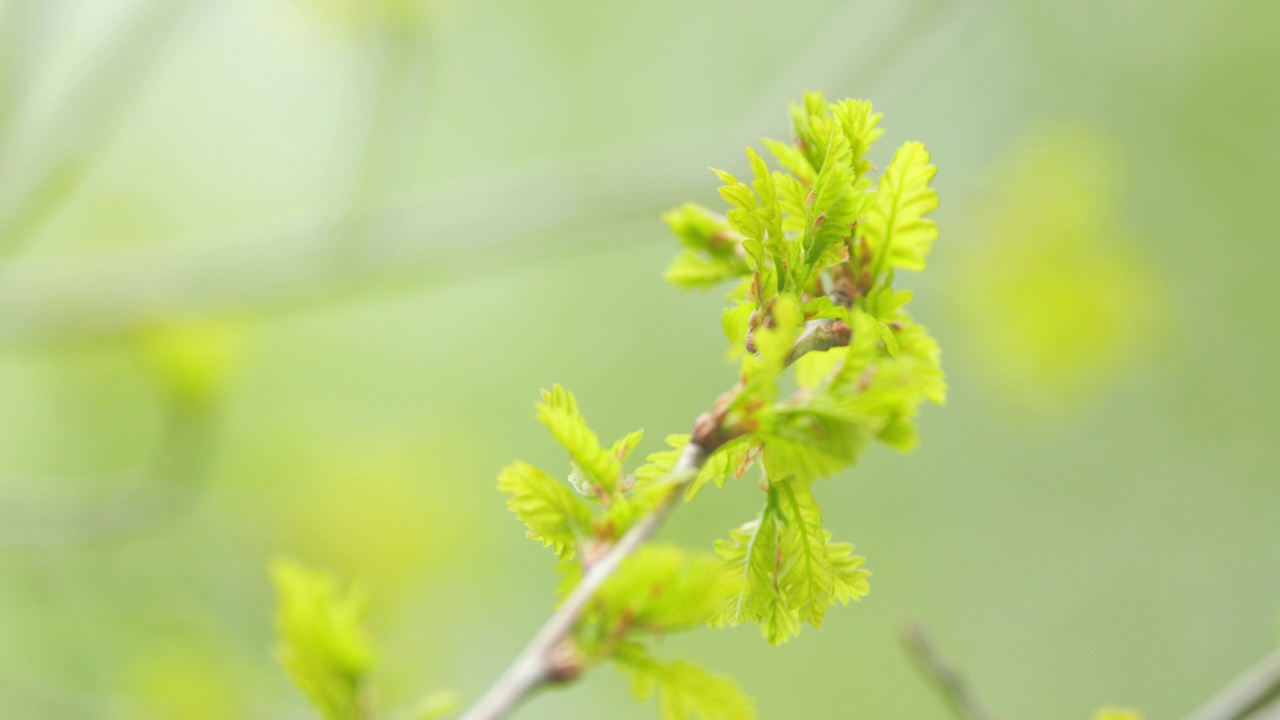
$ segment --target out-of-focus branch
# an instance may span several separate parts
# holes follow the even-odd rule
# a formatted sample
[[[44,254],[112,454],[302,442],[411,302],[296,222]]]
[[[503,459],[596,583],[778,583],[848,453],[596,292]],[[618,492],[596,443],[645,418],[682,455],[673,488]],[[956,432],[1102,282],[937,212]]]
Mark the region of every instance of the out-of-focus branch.
[[[788,84],[770,91],[745,117],[749,120],[734,132],[646,141],[585,158],[530,167],[477,183],[372,200],[359,253],[336,271],[333,260],[334,213],[327,209],[229,233],[236,241],[165,243],[165,247],[124,250],[54,262],[39,259],[0,264],[0,341],[65,339],[114,333],[176,315],[267,306],[303,299],[372,279],[443,276],[456,267],[484,259],[485,265],[580,248],[542,243],[531,249],[523,241],[557,230],[651,215],[665,208],[672,197],[697,191],[705,185],[704,172],[673,172],[673,168],[689,167],[688,158],[723,156],[756,136],[779,103],[832,68],[871,67],[857,82],[859,91],[883,100],[902,90],[902,78],[895,75],[900,65],[912,66],[925,54],[923,39],[936,44],[940,34],[952,34],[972,16],[975,1],[951,0],[894,5],[890,27],[867,29],[854,9],[839,15],[818,42],[778,76]]]
[[[1264,658],[1237,678],[1226,688],[1189,716],[1187,720],[1241,720],[1257,716],[1258,720],[1280,718],[1280,649]],[[1270,714],[1258,715],[1267,710]]]
[[[17,0],[11,0],[0,5],[0,148],[4,147],[8,140],[9,131],[13,124],[17,101],[21,88],[21,68],[29,43],[30,30],[28,26],[34,3]]]
[[[4,515],[0,517],[0,546],[21,547],[52,547],[116,539],[148,531],[178,516],[197,496],[208,471],[214,433],[213,418],[208,408],[196,408],[174,405],[169,408],[159,443],[152,459],[132,469],[77,478],[73,481],[76,486],[92,486],[114,490],[115,496],[107,499],[25,503],[6,497]],[[41,485],[66,485],[69,479],[41,478]],[[0,486],[11,484],[0,478]]]
[[[925,630],[918,623],[910,622],[902,628],[901,637],[904,646],[922,676],[935,690],[957,720],[996,720],[994,716],[974,693],[953,665],[937,651]]]
[[[77,187],[141,85],[141,77],[150,69],[192,0],[154,0],[135,13],[108,43],[56,113],[46,140],[53,144],[40,168],[22,178],[24,185],[16,189],[16,198],[0,217],[0,250],[8,250],[33,232]],[[11,144],[4,149],[6,155],[15,151]],[[10,164],[0,155],[0,167]],[[16,0],[13,5],[24,5],[26,0]],[[13,123],[13,117],[6,115],[3,119]]]
[[[375,57],[368,102],[360,108],[363,115],[359,120],[365,127],[363,142],[356,150],[350,173],[343,173],[348,186],[343,189],[345,212],[332,233],[333,253],[331,259],[336,275],[346,266],[359,261],[362,246],[371,224],[376,220],[376,198],[398,179],[396,171],[404,166],[404,160],[413,156],[416,144],[412,133],[406,132],[410,125],[422,121],[420,107],[406,107],[406,99],[415,98],[421,101],[426,94],[414,72],[426,63],[427,39],[422,33],[407,32],[394,25],[379,25],[377,31],[371,33],[369,50]]]

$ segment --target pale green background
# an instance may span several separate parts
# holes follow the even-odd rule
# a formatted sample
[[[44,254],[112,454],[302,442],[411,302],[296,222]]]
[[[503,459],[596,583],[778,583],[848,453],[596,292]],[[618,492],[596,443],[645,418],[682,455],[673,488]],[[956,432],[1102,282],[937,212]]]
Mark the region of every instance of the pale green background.
[[[742,170],[744,144],[787,134],[785,102],[809,88],[875,100],[889,132],[872,156],[881,166],[902,140],[926,141],[939,168],[940,234],[928,274],[900,277],[943,347],[952,401],[922,414],[920,451],[905,457],[877,447],[857,468],[816,488],[830,529],[857,544],[874,572],[871,596],[777,650],[748,627],[669,638],[658,652],[689,657],[739,678],[770,720],[944,718],[894,638],[903,619],[918,618],[1002,718],[1078,720],[1105,703],[1133,704],[1156,720],[1184,715],[1276,644],[1280,593],[1280,396],[1275,208],[1280,178],[1280,5],[1264,1],[967,2],[445,0],[389,22],[356,0],[193,1],[139,44],[134,65],[94,77],[112,36],[153,2],[7,0],[0,110],[0,218],[9,219],[50,160],[79,147],[86,154],[43,223],[3,241],[0,255],[0,718],[307,718],[308,711],[271,657],[273,600],[264,566],[288,552],[367,586],[383,658],[378,682],[388,715],[433,688],[475,697],[549,612],[555,580],[550,553],[525,540],[493,486],[498,469],[517,458],[565,472],[565,458],[532,418],[538,388],[566,384],[605,437],[643,426],[652,452],[733,382],[719,328],[720,294],[680,295],[659,278],[675,245],[656,216],[686,199],[718,204],[708,166]],[[160,438],[161,406],[128,324],[172,321],[210,311],[242,334],[238,361],[219,394],[206,478],[164,478],[192,486],[188,504],[124,537],[66,538],[92,521],[67,512],[108,502],[119,479],[94,476],[145,461]],[[393,43],[411,60],[373,147],[372,230],[327,250],[354,191],[380,57]],[[607,667],[568,690],[543,694],[519,718],[652,718]],[[759,492],[749,480],[703,496],[673,517],[664,537],[704,546],[756,512]]]

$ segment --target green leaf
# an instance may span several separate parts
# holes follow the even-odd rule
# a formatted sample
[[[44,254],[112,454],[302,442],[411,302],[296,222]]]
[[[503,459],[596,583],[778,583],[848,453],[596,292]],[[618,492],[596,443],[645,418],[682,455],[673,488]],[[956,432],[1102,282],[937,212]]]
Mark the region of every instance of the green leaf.
[[[578,409],[576,400],[572,394],[559,385],[555,385],[552,390],[542,392],[542,400],[537,407],[538,418],[550,431],[555,438],[569,453],[574,471],[575,487],[585,495],[597,499],[604,493],[611,492],[617,485],[621,471],[621,463],[615,455],[601,447],[597,434],[590,429]]]
[[[705,290],[737,277],[748,276],[751,272],[741,247],[744,237],[730,228],[726,219],[701,206],[690,203],[662,215],[662,219],[679,238],[685,250],[672,261],[665,274],[666,279],[682,289]]]
[[[863,206],[859,196],[866,194],[854,191],[855,176],[851,164],[848,140],[838,127],[833,126],[828,137],[825,159],[809,197],[803,243],[806,263],[812,265],[832,245],[850,234],[850,226],[857,217]]]
[[[793,180],[798,180],[797,184],[811,185],[816,178],[817,173],[804,154],[795,145],[770,139],[763,139],[762,142],[778,162],[781,165],[794,174]]]
[[[885,133],[878,125],[883,114],[874,113],[872,103],[865,100],[847,99],[831,105],[831,115],[839,124],[849,143],[853,166],[858,175],[864,175],[871,169],[871,164],[864,159],[872,144]]]
[[[528,538],[539,541],[545,546],[552,546],[557,555],[567,558],[573,556],[578,539],[588,535],[593,513],[583,500],[563,483],[554,479],[539,469],[526,463],[518,462],[502,470],[498,479],[498,489],[509,495],[507,506],[526,526]]]
[[[732,280],[750,275],[751,271],[745,260],[734,255],[724,256],[706,256],[689,249],[674,258],[663,275],[666,280],[682,290],[707,290]]]
[[[878,185],[874,203],[867,212],[860,227],[874,254],[873,276],[878,277],[883,270],[894,267],[910,270],[924,270],[927,256],[937,235],[936,224],[924,217],[938,208],[937,194],[929,185],[938,169],[930,163],[930,156],[922,143],[908,142],[898,150]]]
[[[836,398],[826,393],[817,393],[799,403],[780,405],[759,416],[760,426],[751,436],[764,446],[763,464],[768,476],[778,478],[792,477],[803,483],[834,475],[855,462],[867,444],[866,430],[862,422],[866,419],[838,402]]]
[[[1108,707],[1101,710],[1094,716],[1094,720],[1142,720],[1142,716],[1138,711],[1130,709],[1112,707]]]
[[[714,555],[690,552],[675,545],[647,544],[628,557],[597,593],[590,610],[584,616],[584,625],[603,628],[608,638],[639,630],[661,633],[676,632],[706,625],[730,596],[737,593],[738,579],[724,570],[722,564]]]
[[[642,484],[657,484],[667,479],[678,462],[685,446],[689,443],[691,436],[687,434],[672,434],[665,438],[668,449],[650,454],[646,459],[646,464],[637,469],[634,474],[637,480],[637,488]]]
[[[775,185],[778,189],[779,203],[784,213],[783,222],[783,228],[785,232],[800,234],[804,232],[806,225],[808,189],[795,177],[781,173],[774,173]],[[815,173],[809,182],[817,178]]]
[[[759,370],[762,375],[773,378],[782,372],[790,355],[796,338],[803,324],[803,314],[799,301],[793,294],[779,295],[774,303],[770,316],[773,325],[758,328],[754,336]]]
[[[687,661],[662,662],[654,658],[638,643],[624,643],[617,651],[614,662],[629,675],[632,692],[637,700],[644,702],[657,694],[661,717],[665,720],[753,720],[757,717],[753,701],[728,677],[710,672]]]
[[[738,301],[731,307],[725,309],[722,313],[722,328],[727,339],[735,349],[743,347],[749,326],[750,315],[756,310],[753,302]]]
[[[845,361],[848,352],[847,348],[838,347],[822,352],[809,352],[798,359],[795,364],[795,375],[797,384],[804,388],[814,389],[827,382],[832,373]]]
[[[740,579],[739,592],[730,597],[711,621],[712,626],[734,626],[747,622],[756,622],[760,627],[763,635],[771,645],[781,644],[797,634],[800,628],[798,614],[791,609],[779,589],[780,556],[779,551],[780,528],[775,500],[777,494],[770,492],[767,506],[756,519],[730,532],[730,539],[715,541],[714,550],[723,560],[726,570]]]
[[[779,580],[781,591],[788,599],[788,608],[798,613],[799,618],[815,627],[820,627],[827,609],[833,603],[834,581],[827,555],[827,537],[823,529],[821,513],[806,484],[789,481],[775,483],[782,501],[782,513],[785,525],[780,549],[787,562]]]
[[[821,92],[806,91],[801,104],[791,103],[790,108],[793,128],[800,151],[808,161],[811,168],[821,168],[825,158],[825,152],[829,138],[831,122],[827,117],[829,108]]]
[[[823,531],[827,547],[827,557],[833,576],[833,598],[843,605],[859,600],[869,593],[869,578],[871,573],[862,567],[866,559],[855,554],[853,545],[846,542],[833,542],[829,532]]]
[[[756,448],[746,437],[734,439],[716,449],[706,461],[695,480],[687,487],[685,501],[692,500],[703,486],[710,482],[714,483],[718,488],[723,486],[730,477],[741,478],[750,467],[754,459]]]
[[[413,706],[407,715],[414,720],[436,720],[461,709],[461,700],[457,693],[450,691],[439,691],[426,696]]]
[[[741,579],[740,591],[730,598],[712,620],[712,626],[734,625],[755,621],[770,644],[778,645],[799,633],[802,621],[819,627],[829,607],[837,602],[847,604],[867,595],[869,572],[861,568],[865,559],[854,554],[852,544],[832,542],[831,533],[822,528],[820,511],[806,484],[785,480],[774,482],[769,490],[766,506],[755,520],[731,532],[729,539],[715,542],[715,551],[724,561],[726,570]]]
[[[724,444],[710,455],[704,463],[699,473],[686,490],[686,499],[692,499],[702,487],[711,481],[719,488],[731,477],[741,477],[749,468],[754,449],[745,439],[739,438]],[[646,464],[635,471],[638,488],[659,483],[669,476],[690,440],[690,436],[686,434],[670,435],[666,439],[669,449],[653,453],[646,458]]]
[[[223,318],[161,325],[139,333],[138,340],[143,356],[163,388],[171,398],[185,405],[198,407],[209,404],[232,372],[240,355],[243,342],[243,328],[234,320]]]
[[[373,649],[362,629],[366,601],[364,592],[354,588],[339,594],[332,578],[326,574],[306,568],[291,561],[281,559],[272,562],[271,573],[280,600],[276,621],[280,642],[276,655],[297,685],[326,720],[349,720],[356,717],[366,685],[366,677],[374,662]]]
[[[719,190],[723,199],[734,208],[728,212],[727,217],[730,227],[749,239],[763,244],[766,239],[766,226],[757,212],[757,201],[751,187],[739,181],[730,173],[712,168],[724,184]]]
[[[759,205],[756,212],[766,231],[767,246],[776,252],[781,245],[787,241],[787,237],[783,232],[781,207],[773,176],[764,160],[749,146],[747,150],[748,159],[753,171],[753,181],[752,186],[759,200]]]
[[[643,438],[644,433],[643,429],[638,429],[615,441],[611,447],[609,452],[621,463],[625,462]]]
[[[700,205],[693,203],[687,203],[680,207],[663,214],[661,219],[667,224],[687,249],[707,252],[732,254],[734,246],[741,242],[742,238],[730,229],[725,218]]]

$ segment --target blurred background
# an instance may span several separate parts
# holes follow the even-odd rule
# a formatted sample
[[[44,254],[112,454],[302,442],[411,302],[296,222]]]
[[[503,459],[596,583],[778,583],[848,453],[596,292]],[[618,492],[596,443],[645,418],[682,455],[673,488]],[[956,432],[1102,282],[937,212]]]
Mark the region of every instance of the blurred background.
[[[553,561],[506,512],[493,480],[515,458],[567,473],[564,456],[532,417],[540,387],[568,386],[603,437],[646,427],[641,453],[656,451],[733,381],[719,326],[720,294],[680,295],[660,279],[676,245],[657,215],[689,199],[720,207],[709,166],[745,170],[744,145],[789,134],[786,103],[808,89],[874,100],[889,132],[871,156],[881,167],[903,140],[925,140],[939,168],[940,232],[928,273],[898,279],[916,292],[915,313],[940,339],[952,389],[949,406],[924,411],[921,449],[906,457],[878,447],[857,468],[814,489],[836,536],[856,542],[874,573],[871,596],[777,650],[749,627],[669,638],[660,650],[736,676],[757,699],[764,719],[945,718],[896,639],[902,620],[918,618],[1001,717],[1068,720],[1111,702],[1141,707],[1150,719],[1183,717],[1275,646],[1280,634],[1280,334],[1274,206],[1280,183],[1280,5],[1257,0],[1056,2],[763,0],[592,2],[581,0],[5,0],[0,3],[0,718],[305,718],[311,715],[272,658],[274,600],[265,569],[271,557],[293,555],[370,589],[372,629],[383,649],[377,689],[388,711],[441,687],[474,699],[524,644],[553,603]],[[651,718],[657,709],[633,704],[621,677],[608,668],[526,705],[520,718]],[[671,519],[664,536],[703,547],[757,511],[758,489],[748,481],[703,496]]]

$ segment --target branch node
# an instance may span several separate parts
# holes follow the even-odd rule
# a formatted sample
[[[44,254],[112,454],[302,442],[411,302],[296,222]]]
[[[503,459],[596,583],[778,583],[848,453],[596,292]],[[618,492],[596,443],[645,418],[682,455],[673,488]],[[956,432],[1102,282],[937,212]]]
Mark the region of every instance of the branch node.
[[[570,682],[574,680],[581,675],[585,668],[585,663],[577,644],[572,636],[566,636],[548,648],[546,656],[547,675],[549,682],[560,684]]]

